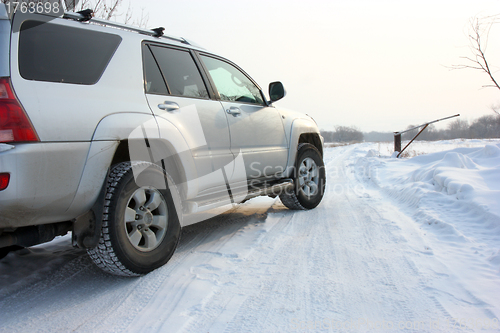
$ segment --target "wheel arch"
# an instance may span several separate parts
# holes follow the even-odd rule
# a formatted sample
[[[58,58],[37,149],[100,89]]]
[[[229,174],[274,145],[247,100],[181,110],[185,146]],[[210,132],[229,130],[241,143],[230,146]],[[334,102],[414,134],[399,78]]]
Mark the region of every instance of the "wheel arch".
[[[302,133],[299,138],[299,142],[298,140],[299,145],[303,143],[308,143],[313,145],[317,148],[320,153],[321,157],[323,157],[323,144],[319,133]]]
[[[298,118],[293,121],[291,126],[290,137],[290,144],[288,158],[287,163],[287,167],[283,175],[285,177],[291,177],[295,163],[297,153],[299,145],[303,143],[308,143],[314,145],[319,151],[323,158],[323,140],[321,136],[318,128],[314,121],[307,119],[302,118]]]
[[[196,182],[188,182],[187,179],[195,179],[196,170],[194,165],[194,161],[185,141],[179,130],[172,123],[163,129],[169,133],[168,138],[160,138],[156,121],[152,115],[138,114],[114,114],[102,119],[97,128],[96,128],[79,186],[73,202],[68,210],[78,217],[74,219],[74,242],[84,248],[90,248],[97,245],[96,231],[100,230],[102,207],[108,174],[111,166],[128,161],[145,161],[155,163],[166,171],[176,185],[182,201],[197,191]]]

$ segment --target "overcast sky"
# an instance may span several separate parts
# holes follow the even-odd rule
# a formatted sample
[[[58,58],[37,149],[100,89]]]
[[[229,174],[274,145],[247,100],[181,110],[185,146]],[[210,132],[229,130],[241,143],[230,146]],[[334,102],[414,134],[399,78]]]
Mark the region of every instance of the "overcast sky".
[[[137,14],[142,7],[149,16],[149,27],[166,27],[166,33],[191,39],[206,48],[237,63],[267,91],[268,82],[281,80],[287,90],[287,96],[275,106],[308,113],[315,118],[321,129],[332,129],[336,125],[356,126],[363,131],[395,131],[404,129],[410,124],[417,124],[458,113],[464,118],[471,120],[485,114],[492,114],[491,105],[500,102],[500,90],[480,87],[490,83],[486,74],[473,70],[450,70],[447,66],[465,63],[460,56],[469,56],[467,29],[469,19],[474,16],[500,14],[500,0],[441,1],[437,0],[401,1],[350,0],[338,1],[295,0],[207,1],[131,0],[131,4]],[[491,30],[487,56],[500,77],[500,23]]]

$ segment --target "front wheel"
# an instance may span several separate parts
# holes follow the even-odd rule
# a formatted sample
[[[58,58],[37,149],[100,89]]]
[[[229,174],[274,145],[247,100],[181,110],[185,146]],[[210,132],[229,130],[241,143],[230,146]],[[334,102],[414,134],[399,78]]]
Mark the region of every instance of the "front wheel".
[[[313,209],[321,202],[324,192],[326,180],[324,164],[320,153],[316,147],[310,144],[303,144],[298,147],[296,163],[294,169],[294,190],[290,191],[286,191],[280,194],[280,198],[282,202],[288,209],[301,210]]]
[[[105,271],[114,275],[133,276],[139,276],[147,273],[165,264],[173,254],[180,237],[180,224],[171,192],[175,190],[175,186],[168,186],[168,175],[160,168],[154,164],[146,162],[123,162],[112,167],[108,178],[100,238],[98,246],[87,251],[96,265]]]

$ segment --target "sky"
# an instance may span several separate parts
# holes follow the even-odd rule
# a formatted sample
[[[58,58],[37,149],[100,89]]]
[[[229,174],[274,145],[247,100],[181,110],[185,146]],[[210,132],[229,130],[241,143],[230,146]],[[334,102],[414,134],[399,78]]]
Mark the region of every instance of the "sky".
[[[142,9],[149,14],[148,27],[165,26],[165,33],[190,39],[210,51],[232,60],[246,71],[266,92],[269,82],[282,81],[287,91],[286,97],[274,104],[278,107],[310,114],[322,129],[331,130],[337,125],[356,127],[364,132],[375,131],[393,132],[405,129],[410,124],[416,125],[459,113],[462,119],[472,120],[483,115],[492,114],[491,105],[500,103],[500,91],[495,88],[482,88],[491,83],[485,73],[473,69],[451,70],[451,66],[467,63],[460,57],[469,56],[468,21],[475,16],[486,16],[500,13],[500,0],[441,0],[397,1],[391,0],[297,1],[293,0],[211,1],[129,0],[135,14],[140,15]],[[500,23],[491,28],[486,55],[500,80]],[[438,124],[438,128],[446,126],[446,121]]]

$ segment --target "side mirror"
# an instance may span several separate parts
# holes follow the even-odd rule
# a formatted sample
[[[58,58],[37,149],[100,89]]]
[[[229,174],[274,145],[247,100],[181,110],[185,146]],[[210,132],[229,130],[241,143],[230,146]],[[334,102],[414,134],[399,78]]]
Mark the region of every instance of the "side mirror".
[[[282,99],[286,94],[285,88],[284,87],[282,83],[278,81],[269,84],[269,94],[271,102],[273,102]]]

